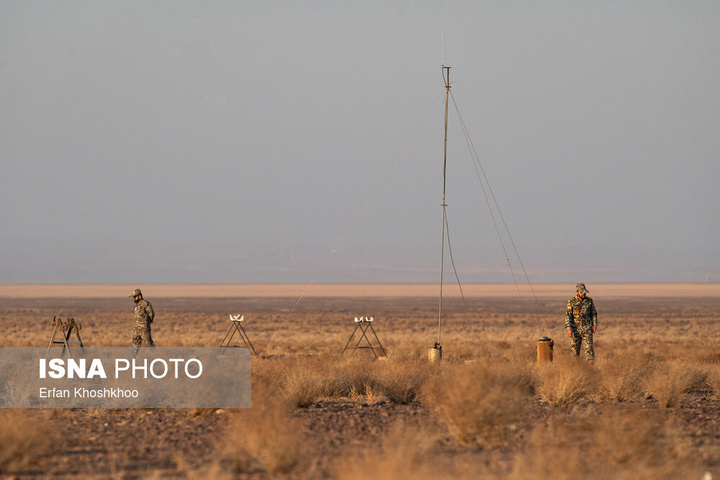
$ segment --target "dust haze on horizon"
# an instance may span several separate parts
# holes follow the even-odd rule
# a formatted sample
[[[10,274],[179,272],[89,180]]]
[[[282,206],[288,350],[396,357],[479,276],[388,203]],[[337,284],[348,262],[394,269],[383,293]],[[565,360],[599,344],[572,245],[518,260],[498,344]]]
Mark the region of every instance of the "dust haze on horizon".
[[[434,282],[440,274],[444,99],[441,65],[451,66],[447,178],[448,231],[453,260],[462,283],[524,281],[523,266],[532,282],[720,282],[720,188],[720,28],[720,2],[635,2],[407,1],[327,2],[139,1],[117,2],[0,0],[0,252],[0,283],[113,283]],[[490,183],[482,185],[470,152],[473,148]],[[456,281],[445,249],[446,280]],[[500,212],[489,209],[486,196],[496,199]]]

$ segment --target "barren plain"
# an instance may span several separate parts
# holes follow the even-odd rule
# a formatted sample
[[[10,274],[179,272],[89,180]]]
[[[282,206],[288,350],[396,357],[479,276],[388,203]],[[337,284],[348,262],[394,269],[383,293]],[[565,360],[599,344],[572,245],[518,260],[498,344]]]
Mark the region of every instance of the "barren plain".
[[[1,346],[46,346],[51,338],[53,316],[73,317],[84,326],[81,333],[85,346],[129,346],[133,303],[127,296],[138,286],[156,309],[153,336],[157,346],[218,346],[229,327],[228,314],[244,314],[244,326],[259,355],[253,358],[253,408],[244,410],[210,409],[73,409],[0,411],[0,475],[18,478],[91,478],[390,479],[675,478],[706,479],[720,477],[720,284],[609,284],[588,286],[599,313],[595,364],[571,358],[564,330],[565,302],[573,295],[574,285],[537,285],[532,288],[509,285],[472,285],[444,288],[442,329],[443,363],[429,366],[426,353],[438,339],[438,285],[0,285]],[[378,361],[369,349],[341,353],[354,329],[356,316],[369,316],[389,358]],[[538,366],[535,345],[545,335],[555,340],[554,362]]]

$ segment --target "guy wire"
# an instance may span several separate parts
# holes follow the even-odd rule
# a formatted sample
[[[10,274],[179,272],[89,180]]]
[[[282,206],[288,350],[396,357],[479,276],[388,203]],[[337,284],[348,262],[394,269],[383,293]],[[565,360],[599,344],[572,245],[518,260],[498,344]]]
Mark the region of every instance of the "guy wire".
[[[465,138],[473,160],[478,178],[490,212],[491,217],[503,251],[519,297],[522,298],[522,294],[508,255],[505,246],[492,206],[494,205],[514,252],[541,315],[541,320],[543,324],[543,328],[548,329],[546,319],[546,315],[540,303],[532,283],[526,270],[505,220],[493,191],[468,131],[468,130],[451,91],[453,103]],[[531,318],[526,309],[525,313],[526,317]],[[492,204],[487,192],[488,190],[492,199]],[[487,191],[484,185],[487,184]]]
[[[455,276],[458,285],[464,308],[464,320],[468,328],[481,342],[480,344],[483,350],[487,353],[486,349],[479,334],[474,330],[469,320],[469,311],[467,303],[459,277],[452,251],[449,230],[448,217],[446,213],[445,221],[446,223],[446,233],[447,237],[448,251]]]

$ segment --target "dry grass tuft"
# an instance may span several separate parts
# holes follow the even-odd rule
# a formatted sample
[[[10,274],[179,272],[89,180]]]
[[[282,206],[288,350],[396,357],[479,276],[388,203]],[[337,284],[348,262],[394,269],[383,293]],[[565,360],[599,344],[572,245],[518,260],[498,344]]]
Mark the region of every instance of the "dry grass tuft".
[[[590,478],[636,479],[641,478],[699,478],[702,472],[689,456],[688,444],[682,440],[672,423],[653,413],[636,411],[626,412],[616,411],[600,416],[568,414],[552,418],[547,424],[538,424],[529,434],[524,455],[518,455],[512,474],[507,478],[514,480],[541,478],[567,479]]]
[[[670,408],[677,407],[688,394],[701,389],[705,384],[708,374],[708,366],[702,366],[696,362],[679,359],[675,359],[661,363],[646,380],[646,387],[650,396],[658,401],[660,408]]]
[[[573,405],[590,397],[597,390],[598,371],[594,366],[581,358],[569,357],[559,357],[552,363],[538,366],[538,379],[537,395],[542,399],[554,405],[565,406]]]
[[[294,357],[255,361],[253,368],[254,377],[263,379],[275,388],[294,406],[304,408],[321,400],[335,398],[349,398],[356,399],[363,397],[370,403],[385,400],[399,404],[405,404],[417,401],[423,384],[432,372],[426,362],[410,360],[396,359],[385,361],[370,361],[355,357],[328,356],[330,357]]]
[[[715,395],[720,397],[720,364],[713,364],[708,366],[708,373],[707,382],[710,387],[714,390]]]
[[[660,361],[657,357],[651,354],[633,351],[626,351],[598,361],[597,365],[600,370],[601,376],[599,394],[601,399],[606,399],[619,402],[641,400],[647,397],[645,381],[659,365]]]
[[[329,362],[316,358],[300,358],[284,361],[285,367],[278,378],[282,383],[281,389],[282,393],[294,406],[304,408],[317,401],[329,396],[341,388],[338,379],[331,374],[332,369]]]
[[[425,430],[398,422],[390,430],[378,445],[372,445],[359,452],[354,451],[352,455],[340,457],[335,461],[333,478],[340,480],[394,480],[404,478],[436,478],[433,474],[432,451],[438,441],[436,437],[432,436]]]
[[[521,364],[494,365],[490,363],[448,366],[438,375],[429,380],[424,391],[424,399],[439,413],[458,442],[464,445],[494,446],[504,444],[510,434],[524,417],[530,402],[530,393],[528,384],[517,380],[525,378],[529,378]]]
[[[409,404],[420,400],[423,385],[428,381],[432,373],[431,367],[426,361],[410,360],[393,360],[378,364],[377,375],[379,387],[382,394],[391,402],[397,404]]]
[[[239,411],[235,414],[227,436],[227,446],[223,456],[229,461],[236,472],[246,472],[258,466],[272,474],[296,474],[306,472],[311,468],[310,457],[307,449],[305,428],[302,421],[292,416],[291,411],[292,405],[271,388],[261,384],[254,384],[253,390],[252,408]]]
[[[362,363],[359,359],[338,357],[310,357],[284,361],[285,365],[281,378],[283,394],[296,406],[304,408],[315,402],[328,398],[347,397],[357,398],[359,396],[376,395],[379,390],[374,373],[375,365]]]
[[[61,447],[60,438],[53,428],[49,412],[14,410],[0,411],[0,470],[0,474],[24,472],[41,466],[46,459],[59,452]]]

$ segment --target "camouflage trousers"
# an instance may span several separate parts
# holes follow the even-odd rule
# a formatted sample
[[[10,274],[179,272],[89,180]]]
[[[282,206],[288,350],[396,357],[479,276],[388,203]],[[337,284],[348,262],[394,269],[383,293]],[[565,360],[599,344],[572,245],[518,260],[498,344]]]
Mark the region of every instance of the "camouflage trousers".
[[[584,345],[584,351],[586,360],[591,361],[595,361],[595,354],[593,344],[593,336],[592,327],[585,329],[572,329],[571,349],[574,356],[579,356],[581,347]]]
[[[136,322],[133,330],[132,347],[138,348],[143,345],[153,347],[155,346],[151,335],[151,328],[150,323],[146,322],[140,323]]]

